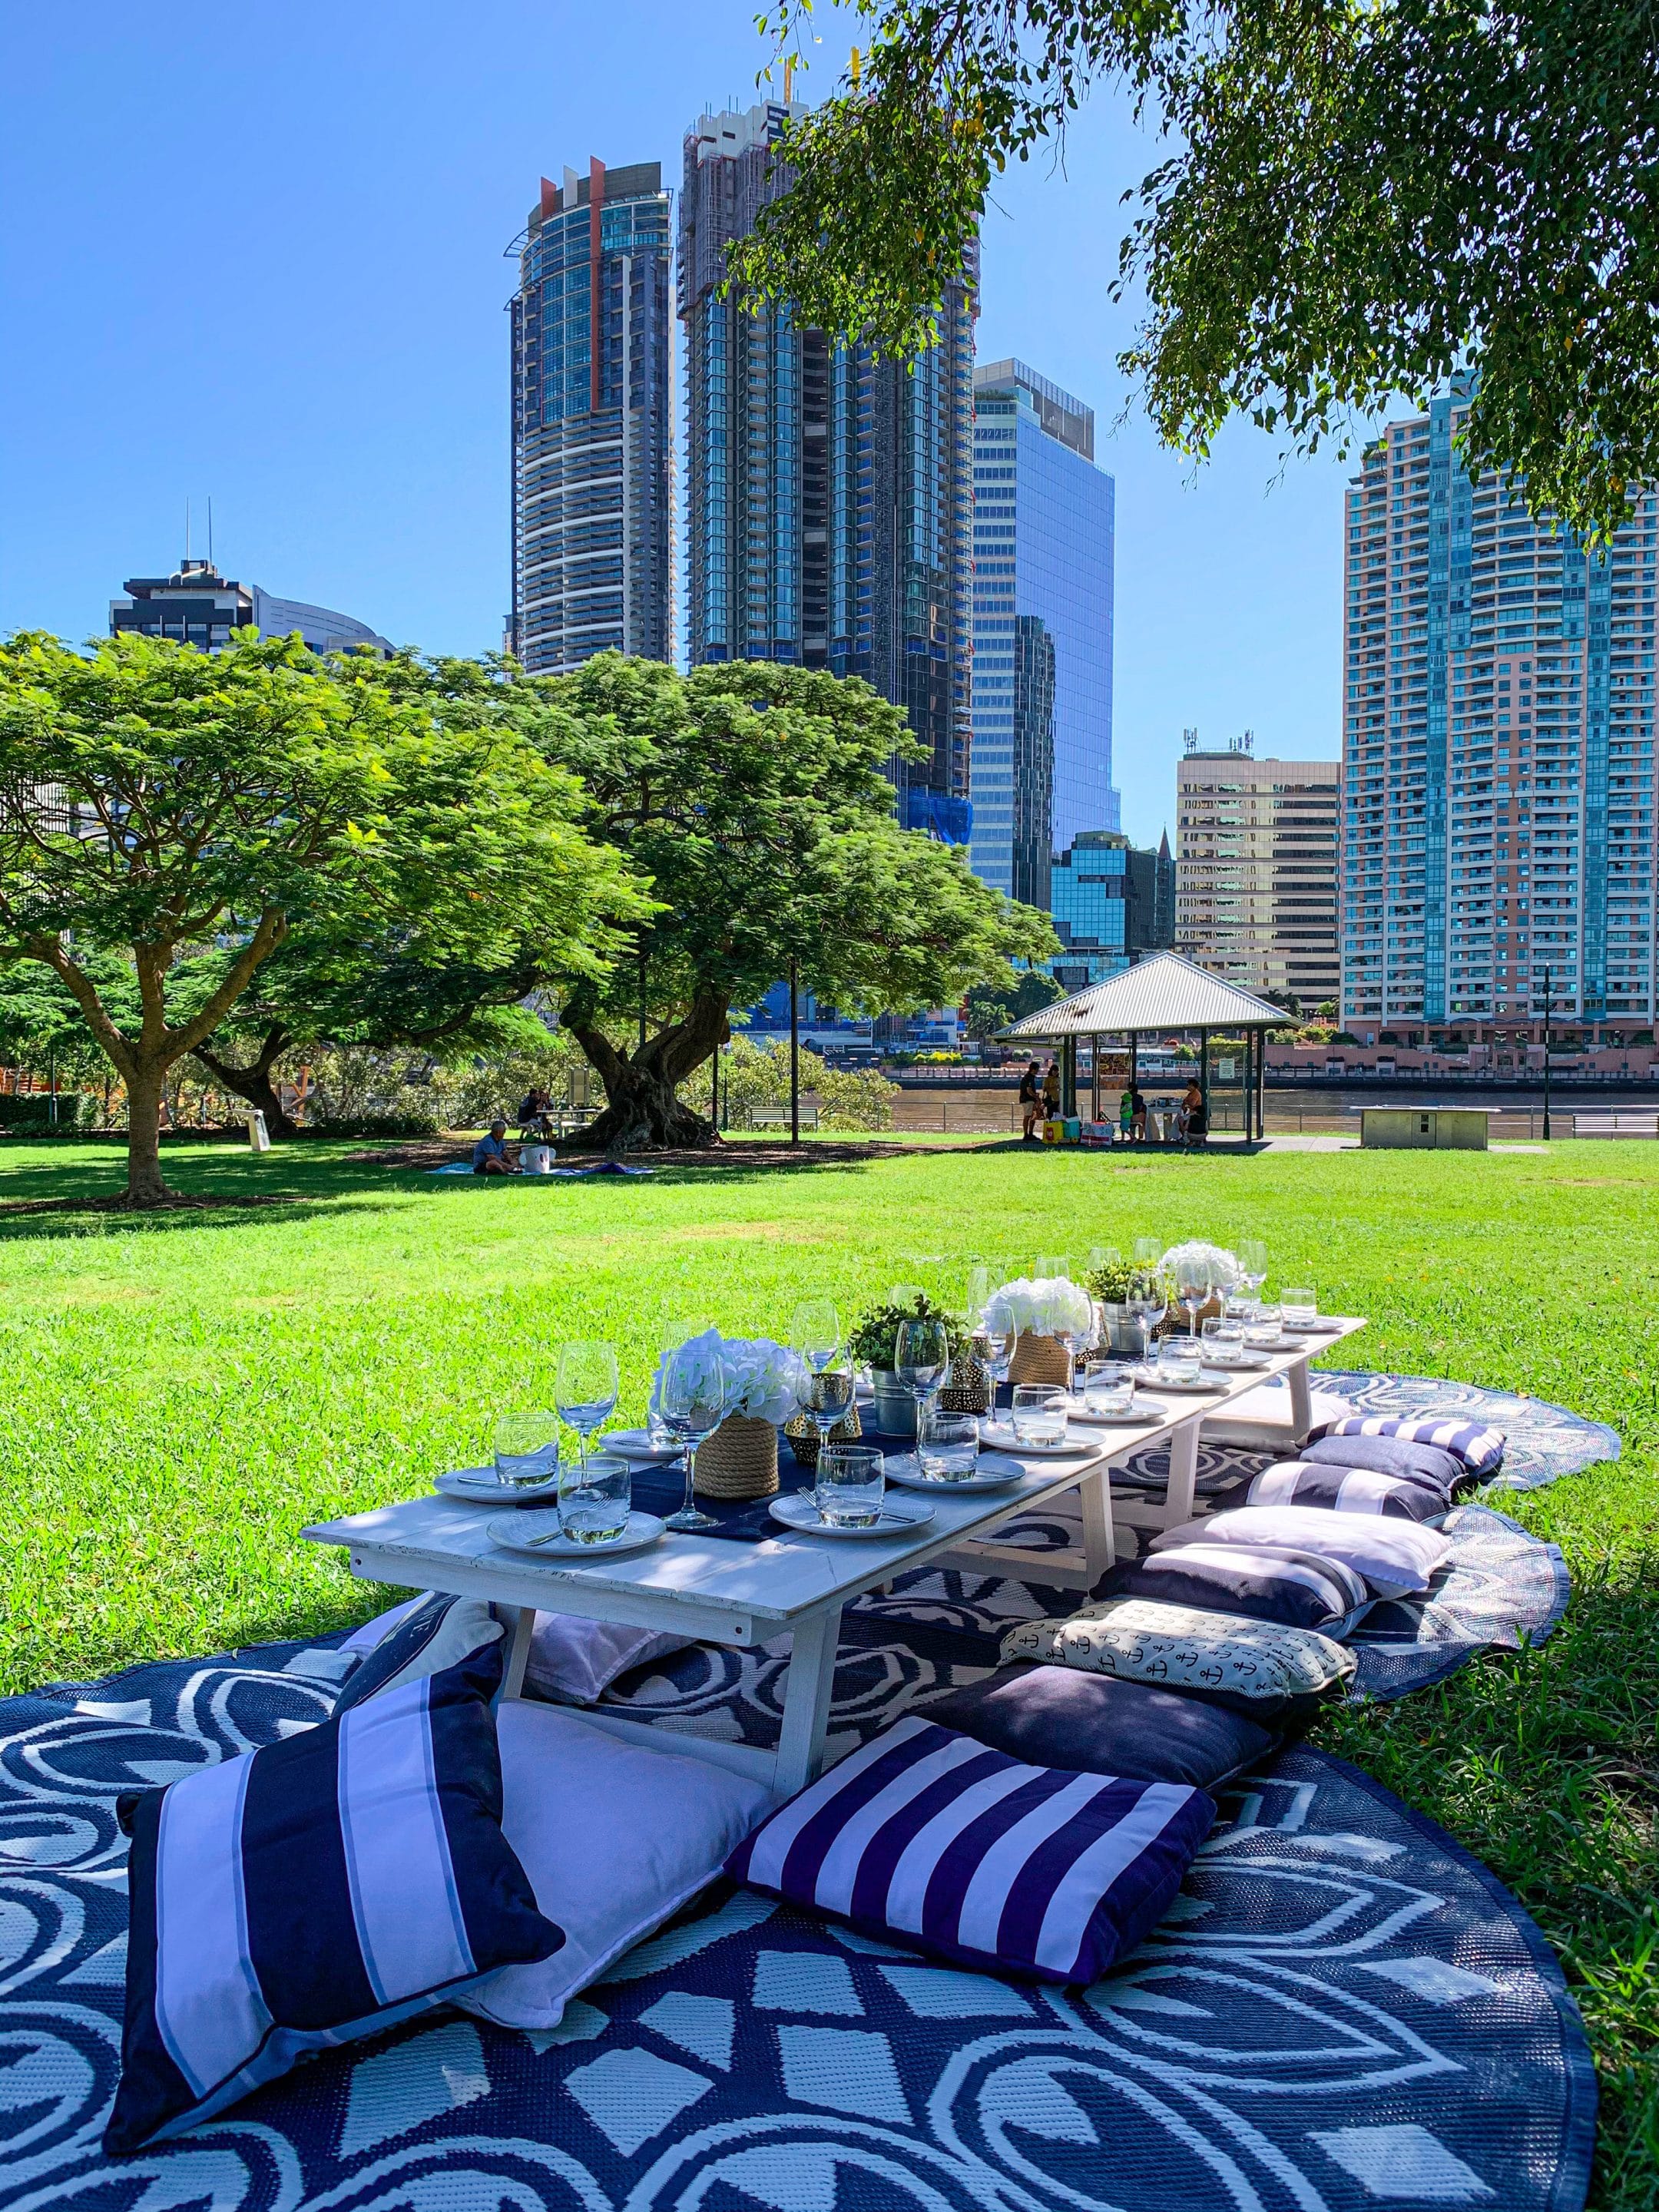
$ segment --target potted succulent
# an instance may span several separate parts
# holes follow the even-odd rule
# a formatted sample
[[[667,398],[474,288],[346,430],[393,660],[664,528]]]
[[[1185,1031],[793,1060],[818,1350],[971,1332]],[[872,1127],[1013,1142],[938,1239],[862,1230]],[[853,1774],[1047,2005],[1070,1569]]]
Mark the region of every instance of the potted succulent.
[[[938,1320],[945,1322],[950,1358],[956,1360],[968,1340],[963,1319],[921,1293],[908,1304],[883,1304],[866,1310],[849,1337],[849,1349],[854,1360],[869,1365],[872,1372],[876,1428],[885,1434],[906,1437],[915,1436],[916,1401],[900,1383],[895,1370],[897,1331],[902,1322],[917,1319]]]

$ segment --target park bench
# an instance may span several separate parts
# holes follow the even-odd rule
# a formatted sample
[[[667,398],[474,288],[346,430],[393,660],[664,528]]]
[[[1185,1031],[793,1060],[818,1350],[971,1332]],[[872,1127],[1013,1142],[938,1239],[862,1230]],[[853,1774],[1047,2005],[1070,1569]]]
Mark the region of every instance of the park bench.
[[[752,1106],[748,1109],[748,1125],[750,1128],[770,1127],[788,1127],[792,1119],[788,1107]],[[819,1124],[819,1109],[817,1105],[802,1103],[799,1108],[799,1127],[817,1129]]]
[[[1577,1139],[1626,1137],[1659,1139],[1659,1109],[1613,1110],[1579,1113],[1573,1115],[1573,1134]]]

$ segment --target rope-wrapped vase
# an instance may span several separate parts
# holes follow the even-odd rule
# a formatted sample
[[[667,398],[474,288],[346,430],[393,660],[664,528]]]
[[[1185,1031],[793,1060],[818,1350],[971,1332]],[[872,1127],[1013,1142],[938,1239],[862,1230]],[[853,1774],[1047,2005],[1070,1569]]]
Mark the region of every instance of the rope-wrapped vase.
[[[1071,1382],[1071,1355],[1065,1342],[1057,1336],[1032,1332],[1018,1335],[1009,1372],[1010,1384],[1055,1384],[1065,1387]]]
[[[976,1358],[965,1351],[952,1361],[948,1382],[939,1390],[938,1401],[941,1411],[954,1413],[986,1413],[992,1408],[993,1386],[988,1368]]]
[[[797,1462],[810,1473],[816,1471],[822,1438],[816,1423],[805,1413],[797,1413],[784,1425],[783,1434],[787,1438]],[[857,1442],[863,1433],[858,1407],[854,1406],[829,1433],[831,1443]]]
[[[747,1500],[773,1496],[779,1489],[777,1431],[769,1421],[740,1414],[727,1415],[696,1450],[694,1490],[700,1495],[720,1500]]]

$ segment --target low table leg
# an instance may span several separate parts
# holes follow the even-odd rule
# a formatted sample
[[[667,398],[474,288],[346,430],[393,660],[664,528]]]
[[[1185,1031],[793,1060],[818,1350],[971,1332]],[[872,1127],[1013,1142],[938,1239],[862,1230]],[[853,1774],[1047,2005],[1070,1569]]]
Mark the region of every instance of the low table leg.
[[[517,1608],[507,1646],[500,1700],[503,1702],[519,1699],[521,1695],[533,1637],[536,1615],[534,1608]]]
[[[1312,1422],[1311,1399],[1308,1358],[1297,1361],[1286,1370],[1291,1402],[1291,1443],[1298,1449],[1306,1442]]]
[[[1079,1486],[1081,1510],[1085,1565],[1091,1592],[1102,1575],[1116,1563],[1108,1467],[1103,1466],[1084,1475]]]
[[[1197,1465],[1201,1423],[1201,1415],[1185,1422],[1170,1434],[1170,1468],[1163,1526],[1168,1528],[1182,1525],[1194,1518]]]
[[[775,1788],[783,1794],[793,1794],[817,1778],[822,1765],[824,1739],[830,1703],[842,1608],[837,1605],[801,1623],[793,1632],[775,1767]]]

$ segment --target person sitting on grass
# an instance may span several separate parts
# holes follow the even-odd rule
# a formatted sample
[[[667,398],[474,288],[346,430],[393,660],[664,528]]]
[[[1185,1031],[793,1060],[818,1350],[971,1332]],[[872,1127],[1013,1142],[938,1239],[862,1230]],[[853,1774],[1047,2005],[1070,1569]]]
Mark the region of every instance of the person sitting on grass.
[[[505,1137],[507,1124],[505,1120],[498,1116],[491,1123],[488,1133],[478,1140],[472,1151],[472,1173],[482,1176],[507,1175],[516,1172],[516,1167],[508,1161]]]

